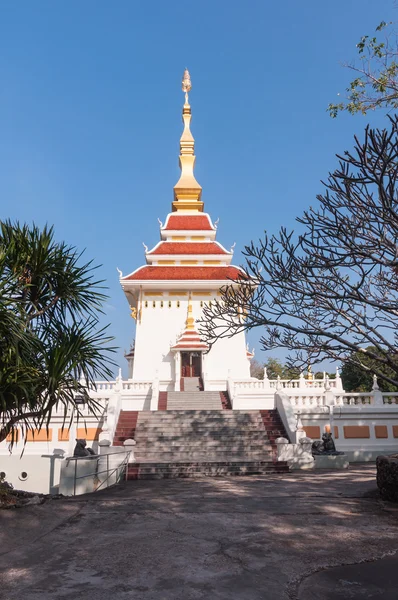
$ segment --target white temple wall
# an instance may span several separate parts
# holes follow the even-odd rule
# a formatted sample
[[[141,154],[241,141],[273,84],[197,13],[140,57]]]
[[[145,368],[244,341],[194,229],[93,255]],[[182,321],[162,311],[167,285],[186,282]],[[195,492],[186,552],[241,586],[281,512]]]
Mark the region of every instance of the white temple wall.
[[[0,456],[0,472],[4,473],[4,477],[7,482],[13,485],[14,489],[46,494],[59,494],[60,472],[62,463],[64,459],[62,454],[58,454],[54,451],[41,454],[29,454],[28,448],[23,455],[14,448],[14,454]]]
[[[183,296],[175,296],[163,291],[162,296],[146,294],[143,299],[141,320],[137,320],[136,331],[134,367],[133,372],[133,379],[140,381],[153,381],[156,376],[163,381],[174,381],[176,377],[175,368],[174,354],[170,349],[184,330],[188,311],[188,292]],[[233,378],[250,378],[250,365],[246,355],[245,333],[241,333],[231,338],[218,340],[209,353],[205,356],[203,369],[209,380],[227,380],[229,370]],[[191,299],[193,315],[195,320],[202,317],[203,306],[201,304],[213,298],[208,295],[199,296],[199,292],[195,292],[195,296]]]
[[[141,320],[136,323],[135,356],[133,374],[133,380],[154,380],[156,375],[162,380],[174,380],[174,358],[170,350],[170,346],[174,345],[179,334],[183,331],[187,315],[188,300],[165,295],[153,297],[146,296],[143,302]],[[180,306],[176,306],[179,300]],[[167,306],[171,301],[171,307]]]
[[[398,405],[392,406],[384,405],[379,407],[371,406],[349,406],[335,407],[331,417],[329,407],[314,407],[302,408],[294,411],[300,418],[307,436],[315,440],[320,438],[325,431],[332,431],[337,450],[345,453],[350,461],[357,462],[374,460],[380,454],[398,453]]]
[[[250,377],[250,364],[247,356],[245,336],[244,331],[231,338],[218,339],[211,349],[209,353],[205,355],[205,365],[204,369],[207,374],[207,381],[221,379],[226,381],[229,375],[233,379],[244,379]]]

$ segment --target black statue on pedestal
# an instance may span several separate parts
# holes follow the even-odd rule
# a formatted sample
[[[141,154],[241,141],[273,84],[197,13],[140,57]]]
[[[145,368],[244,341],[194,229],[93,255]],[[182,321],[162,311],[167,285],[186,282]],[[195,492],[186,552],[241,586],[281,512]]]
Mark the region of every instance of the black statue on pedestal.
[[[331,433],[327,432],[322,435],[322,440],[317,440],[312,443],[312,455],[340,455],[345,453],[336,451],[335,444]]]
[[[85,439],[76,439],[76,445],[75,447],[73,456],[76,457],[85,457],[95,455],[95,452],[91,449],[93,448],[88,448],[86,447],[87,443]]]

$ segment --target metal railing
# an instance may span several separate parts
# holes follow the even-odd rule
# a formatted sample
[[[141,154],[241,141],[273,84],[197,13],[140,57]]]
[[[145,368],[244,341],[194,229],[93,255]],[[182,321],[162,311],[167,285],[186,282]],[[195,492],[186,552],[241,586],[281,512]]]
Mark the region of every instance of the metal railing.
[[[115,485],[121,481],[123,477],[127,480],[128,472],[128,467],[131,451],[117,451],[102,455],[92,455],[81,457],[71,457],[66,459],[68,464],[73,460],[75,463],[73,489],[73,495],[76,495],[76,489],[77,481],[83,479],[91,477],[92,478],[96,478],[99,482],[100,480],[98,476],[106,472],[106,478],[92,491],[96,492],[104,486],[108,488],[110,480],[114,474],[116,475],[115,480],[111,485]],[[95,472],[77,476],[77,470],[78,462],[83,460],[96,461],[96,468]],[[115,467],[109,467],[109,458],[118,454],[125,455],[123,460]],[[99,461],[105,459],[106,457],[106,469],[99,471],[98,469]]]

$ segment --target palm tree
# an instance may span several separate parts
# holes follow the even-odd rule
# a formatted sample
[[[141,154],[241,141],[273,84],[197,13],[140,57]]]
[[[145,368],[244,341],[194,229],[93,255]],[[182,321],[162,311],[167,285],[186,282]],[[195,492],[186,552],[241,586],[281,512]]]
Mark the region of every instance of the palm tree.
[[[54,408],[62,406],[65,419],[73,413],[81,414],[75,399],[77,395],[83,395],[86,403],[92,411],[96,411],[96,404],[89,396],[87,389],[95,386],[95,378],[109,378],[112,374],[111,368],[114,364],[109,355],[116,349],[110,345],[113,339],[107,333],[107,327],[99,327],[99,318],[105,298],[103,282],[94,278],[96,267],[90,262],[82,262],[82,255],[74,247],[55,241],[53,228],[22,225],[8,221],[0,223],[0,442],[10,435],[12,444],[16,438],[16,429],[40,428],[48,425]]]

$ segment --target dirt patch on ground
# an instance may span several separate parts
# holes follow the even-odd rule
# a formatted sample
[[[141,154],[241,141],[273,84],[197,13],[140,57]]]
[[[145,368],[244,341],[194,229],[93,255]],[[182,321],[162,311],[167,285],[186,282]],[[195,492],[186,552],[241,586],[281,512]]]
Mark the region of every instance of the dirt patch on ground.
[[[125,600],[291,600],[299,598],[300,590],[312,576],[332,568],[379,559],[398,546],[398,514],[381,501],[376,491],[375,468],[368,465],[352,467],[347,471],[297,473],[249,478],[214,478],[126,482],[112,489],[87,496],[61,500],[19,511],[3,511],[0,515],[0,543],[3,550],[0,578],[3,597],[7,600],[18,600],[25,595],[31,600],[93,600],[117,599]],[[318,597],[330,598],[319,592]]]

